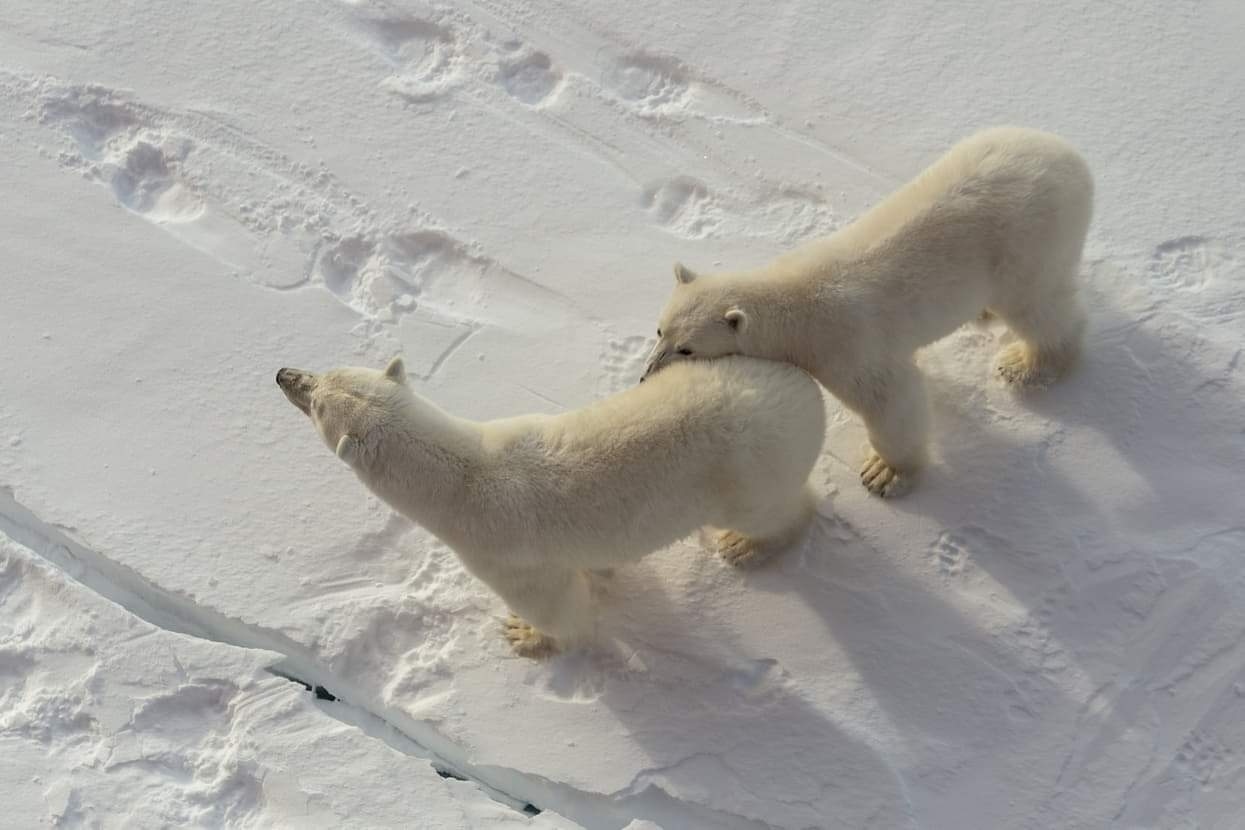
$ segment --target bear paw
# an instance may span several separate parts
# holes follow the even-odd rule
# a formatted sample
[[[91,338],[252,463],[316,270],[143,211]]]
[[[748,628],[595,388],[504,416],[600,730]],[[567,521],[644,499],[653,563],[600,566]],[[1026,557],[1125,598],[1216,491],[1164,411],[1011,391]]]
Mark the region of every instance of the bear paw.
[[[995,361],[995,371],[1007,386],[1030,389],[1046,386],[1046,382],[1037,371],[1037,361],[1033,360],[1032,351],[1023,343],[1012,343],[1001,351]]]
[[[511,645],[515,653],[519,656],[538,659],[550,656],[559,651],[555,640],[539,631],[530,624],[512,613],[504,623],[504,636]]]
[[[1029,347],[1020,342],[1015,342],[1001,350],[996,361],[996,373],[1008,385],[1017,389],[1040,390],[1045,388],[1057,379],[1058,371],[1052,366],[1043,366]]]
[[[875,452],[870,452],[861,469],[860,475],[862,484],[873,494],[885,498],[891,498],[899,496],[906,492],[910,487],[910,479],[899,472]]]
[[[718,554],[729,564],[735,567],[749,567],[757,564],[764,559],[764,550],[755,540],[734,531],[722,531],[716,538],[715,542]]]

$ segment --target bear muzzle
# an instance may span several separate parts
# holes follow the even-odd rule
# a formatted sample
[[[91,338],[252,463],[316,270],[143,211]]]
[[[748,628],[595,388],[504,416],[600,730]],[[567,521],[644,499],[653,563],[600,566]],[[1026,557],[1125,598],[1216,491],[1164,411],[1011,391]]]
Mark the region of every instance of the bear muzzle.
[[[281,368],[276,375],[276,382],[289,400],[293,404],[306,414],[310,415],[310,397],[318,379],[313,373],[289,368]]]
[[[659,370],[668,362],[668,351],[661,348],[660,343],[654,349],[646,362],[645,367],[638,382],[643,383],[646,379]]]

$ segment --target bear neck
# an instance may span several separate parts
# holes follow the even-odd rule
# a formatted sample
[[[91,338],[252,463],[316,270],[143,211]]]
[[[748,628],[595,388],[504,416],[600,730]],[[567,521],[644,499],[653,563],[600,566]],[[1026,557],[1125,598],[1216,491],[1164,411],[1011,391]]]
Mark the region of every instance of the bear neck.
[[[814,348],[815,338],[792,335],[812,330],[837,329],[845,325],[848,308],[839,303],[827,302],[827,294],[836,292],[834,284],[808,271],[785,268],[781,270],[765,269],[733,278],[729,291],[731,303],[743,308],[749,316],[749,323],[741,339],[745,354],[766,359],[790,363],[810,371],[822,361]]]
[[[451,545],[462,523],[467,483],[482,461],[482,439],[480,427],[474,422],[452,416],[413,394],[393,419],[380,433],[369,469],[361,474],[365,484],[392,507]]]

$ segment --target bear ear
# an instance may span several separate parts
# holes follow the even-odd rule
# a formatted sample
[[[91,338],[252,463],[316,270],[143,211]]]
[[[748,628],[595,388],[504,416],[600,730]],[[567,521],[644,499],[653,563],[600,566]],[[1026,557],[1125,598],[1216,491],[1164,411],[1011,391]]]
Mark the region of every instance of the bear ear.
[[[680,262],[676,262],[673,269],[677,284],[686,285],[694,281],[699,276]]]
[[[401,384],[405,384],[407,376],[403,359],[399,356],[392,359],[387,366],[384,373],[388,379]]]
[[[736,331],[741,331],[747,326],[747,316],[745,312],[738,308],[732,308],[725,313],[724,318],[730,327]]]
[[[339,440],[335,451],[338,458],[350,466],[354,467],[358,454],[358,443],[356,439],[349,435],[343,435]]]

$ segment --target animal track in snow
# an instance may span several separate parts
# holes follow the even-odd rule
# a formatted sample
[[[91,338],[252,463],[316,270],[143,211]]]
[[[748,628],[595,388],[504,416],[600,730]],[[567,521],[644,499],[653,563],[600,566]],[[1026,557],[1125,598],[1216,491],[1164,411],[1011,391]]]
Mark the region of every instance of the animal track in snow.
[[[978,526],[967,525],[951,530],[943,531],[930,546],[930,552],[935,556],[940,574],[949,577],[958,577],[972,570],[979,560],[1001,559],[1000,554],[1012,559],[1023,552],[1018,551],[1007,541]]]
[[[1166,241],[1154,248],[1148,270],[1150,278],[1160,289],[1182,293],[1199,316],[1230,319],[1245,310],[1245,301],[1228,290],[1241,269],[1230,248],[1218,241],[1197,236],[1187,236]]]
[[[637,113],[650,116],[658,115],[682,108],[687,101],[689,94],[689,74],[684,66],[676,60],[641,52],[635,52],[619,58],[606,68],[602,78],[603,85],[632,107]]]
[[[452,350],[483,323],[498,322],[528,326],[535,317],[548,317],[550,300],[567,306],[567,299],[507,269],[440,229],[430,217],[418,215],[416,227],[385,231],[363,202],[340,186],[327,171],[299,163],[202,113],[160,110],[103,87],[67,85],[48,80],[35,86],[34,103],[44,124],[68,136],[71,146],[60,154],[61,165],[109,187],[118,203],[232,269],[270,288],[284,289],[316,283],[369,319],[369,325],[394,323],[419,308],[423,323],[439,325],[437,342]],[[415,26],[390,34],[398,40],[425,29]],[[436,356],[426,369],[435,370]]]
[[[1154,279],[1167,286],[1188,289],[1198,289],[1214,276],[1214,267],[1223,259],[1223,252],[1203,238],[1196,236],[1188,236],[1166,241],[1156,246],[1152,257],[1151,270]]]
[[[589,704],[597,701],[605,692],[610,677],[617,669],[586,652],[572,652],[558,655],[545,666],[538,666],[528,672],[527,682],[535,687],[541,697],[566,703]]]
[[[341,298],[351,298],[360,273],[374,253],[375,247],[373,243],[361,235],[351,235],[323,248],[317,255],[313,267],[313,271],[330,291]]]
[[[970,558],[963,539],[955,534],[943,531],[931,549],[936,553],[940,574],[949,577],[958,577],[964,570]]]
[[[790,187],[759,193],[747,199],[737,198],[727,193],[715,193],[704,181],[686,175],[653,181],[641,191],[640,203],[655,223],[670,233],[689,239],[719,238],[725,236],[772,239],[788,245],[832,231],[836,224],[832,210],[819,197]]]
[[[460,616],[435,603],[427,603],[412,597],[385,596],[345,623],[341,631],[334,632],[334,650],[327,656],[330,669],[342,676],[367,675],[378,666],[400,666],[397,680],[409,693],[433,681],[427,674],[448,671],[450,653],[456,649],[464,624]]]
[[[809,238],[828,234],[836,229],[838,224],[832,211],[822,198],[812,193],[789,187],[784,187],[775,192],[763,193],[745,209],[744,221],[737,227],[731,222],[724,225],[732,234],[771,238],[788,246]]]
[[[721,212],[715,200],[710,197],[707,186],[697,179],[685,175],[651,184],[643,191],[642,202],[656,223],[672,233],[691,239],[702,239],[714,235],[721,222]]]
[[[1043,599],[1039,607],[1030,613],[1025,620],[1015,631],[1019,645],[1027,657],[1026,663],[1032,680],[1041,679],[1047,680],[1067,670],[1071,662],[1066,650],[1056,638],[1053,630],[1061,605],[1067,602],[1070,592],[1068,584],[1063,584]]]
[[[193,221],[202,215],[204,210],[203,200],[178,178],[176,172],[177,160],[171,160],[164,150],[147,139],[139,138],[123,150],[118,160],[122,163],[112,169],[111,187],[119,202],[129,209],[157,223]],[[194,146],[188,139],[179,142],[178,154],[183,158]]]
[[[316,586],[319,592],[307,601],[321,606],[325,601],[324,589],[353,594],[349,601],[359,612],[328,623],[325,642],[333,645],[323,653],[330,668],[344,677],[368,673],[378,666],[392,667],[392,678],[383,696],[417,698],[424,689],[449,670],[451,654],[460,649],[464,636],[474,627],[463,619],[464,604],[482,604],[488,599],[469,589],[470,576],[461,568],[451,550],[394,513],[381,529],[360,542],[359,553],[371,549],[368,579]],[[410,561],[391,553],[396,542],[410,532],[425,536],[424,555],[412,573]]]
[[[424,102],[439,98],[469,81],[477,85],[495,85],[513,99],[529,107],[539,107],[555,94],[562,82],[563,75],[549,55],[514,39],[498,43],[473,21],[463,16],[420,17],[392,12],[378,5],[347,3],[350,7],[349,20],[394,70],[379,83],[382,87],[410,101]]]
[[[472,303],[477,299],[483,272],[491,263],[471,254],[465,245],[439,230],[420,228],[381,235],[377,238],[356,234],[338,239],[323,247],[316,256],[312,276],[340,298],[361,312],[385,322],[391,322],[425,304],[453,317],[453,307]]]
[[[652,339],[634,334],[621,339],[613,339],[608,342],[601,359],[604,374],[598,388],[599,395],[603,397],[617,393],[633,386],[638,383],[645,360],[652,346]]]
[[[498,81],[503,89],[514,98],[529,106],[539,106],[556,93],[561,83],[562,74],[552,63],[548,55],[538,51],[530,51],[525,54],[504,58],[499,62],[498,73]]]
[[[748,96],[713,79],[701,75],[678,58],[642,50],[613,52],[611,45],[602,45],[601,53],[605,62],[599,73],[598,82],[602,92],[626,110],[645,119],[678,121],[694,119],[723,124],[741,124],[752,125],[769,123],[770,119],[758,102]]]
[[[167,110],[143,104],[122,93],[99,86],[71,85],[45,79],[32,86],[33,104],[43,124],[67,136],[69,144],[59,155],[62,166],[108,187],[119,204],[237,272],[272,288],[291,288],[307,281],[308,254],[337,223],[356,224],[367,216],[355,199],[340,189],[327,173],[297,162],[249,138],[231,126],[202,113]]]
[[[1175,767],[1193,779],[1203,787],[1208,787],[1221,767],[1232,758],[1232,750],[1224,745],[1213,735],[1204,734],[1200,732],[1193,732],[1176,753]]]
[[[401,15],[358,16],[357,22],[392,67],[394,71],[380,83],[382,87],[412,101],[421,102],[439,97],[457,85],[463,74],[464,57],[459,39],[451,28],[433,20]]]
[[[60,124],[77,144],[79,153],[61,153],[62,165],[78,168],[86,177],[108,184],[120,205],[158,224],[191,221],[203,214],[203,200],[185,180],[181,165],[196,147],[190,139],[169,134],[149,119],[143,120],[141,112],[101,88],[69,88],[46,95],[42,101],[43,122]]]
[[[215,683],[204,681],[181,686],[165,694],[159,694],[137,702],[131,720],[131,725],[140,731],[155,730],[171,737],[180,735],[193,736],[204,721],[216,722],[226,715],[232,697],[236,690],[231,683],[223,682]]]
[[[341,300],[367,318],[373,340],[389,325],[386,336],[398,338],[385,348],[401,346],[412,356],[408,368],[414,375],[427,379],[476,332],[490,324],[527,331],[556,317],[576,320],[579,313],[565,296],[508,269],[447,232],[427,226],[384,231],[358,232],[340,238],[328,233],[309,270],[310,282],[323,284]]]

